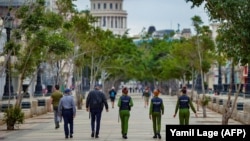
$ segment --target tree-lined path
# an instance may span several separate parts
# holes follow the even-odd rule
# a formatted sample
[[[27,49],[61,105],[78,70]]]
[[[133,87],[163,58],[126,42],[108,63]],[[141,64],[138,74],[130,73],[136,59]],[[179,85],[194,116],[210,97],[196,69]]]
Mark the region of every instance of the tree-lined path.
[[[52,112],[44,115],[39,116],[28,119],[26,119],[24,124],[20,125],[20,127],[14,131],[7,131],[5,125],[0,125],[0,140],[9,141],[16,141],[14,140],[23,141],[54,141],[65,140],[63,129],[63,123],[64,122],[60,123],[60,128],[56,130],[54,127],[53,114]],[[109,100],[109,112],[103,111],[101,124],[100,135],[99,139],[92,139],[90,136],[91,132],[90,125],[89,113],[85,109],[84,105],[82,110],[77,110],[77,114],[74,123],[74,132],[73,139],[69,139],[67,140],[82,141],[98,140],[101,141],[124,141],[121,134],[120,123],[118,120],[118,110],[117,103],[115,103],[115,108],[111,108],[111,103]],[[134,107],[132,107],[131,116],[129,121],[128,138],[127,140],[132,141],[147,141],[154,140],[153,138],[152,121],[149,119],[148,108],[144,108],[144,102],[140,94],[136,93],[131,94],[134,101]],[[160,140],[165,140],[165,124],[178,124],[178,117],[174,118],[173,117],[176,101],[176,96],[172,96],[160,95],[164,100],[165,112],[162,119],[162,131],[161,129],[162,139]],[[221,115],[208,109],[207,112],[207,118],[202,118],[202,110],[198,111],[198,118],[196,118],[192,112],[191,115],[190,124],[212,125],[221,125]],[[228,124],[242,124],[230,119]],[[122,93],[119,93],[118,95],[118,96]]]

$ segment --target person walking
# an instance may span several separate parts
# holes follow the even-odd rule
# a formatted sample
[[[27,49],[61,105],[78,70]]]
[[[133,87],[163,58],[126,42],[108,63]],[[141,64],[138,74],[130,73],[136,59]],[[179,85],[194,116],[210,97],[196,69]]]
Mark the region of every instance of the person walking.
[[[65,89],[64,94],[64,95],[60,100],[58,108],[59,113],[63,118],[64,124],[64,128],[65,138],[67,139],[68,137],[73,138],[74,128],[74,124],[73,119],[75,118],[76,114],[76,107],[75,103],[74,98],[71,94],[71,90],[69,89]]]
[[[149,100],[151,96],[151,93],[149,87],[146,87],[144,91],[143,92],[144,104],[144,108],[147,108],[149,104]]]
[[[111,102],[112,108],[114,108],[114,104],[117,92],[115,91],[115,87],[112,87],[112,88],[109,92]]]
[[[176,115],[179,109],[179,124],[182,125],[189,125],[190,111],[189,109],[191,108],[193,112],[194,112],[196,117],[198,117],[197,113],[189,96],[187,96],[187,91],[186,87],[183,87],[181,91],[182,91],[182,95],[180,97],[179,96],[176,104],[175,113],[173,116],[174,117],[176,117]]]
[[[60,86],[59,85],[55,85],[54,88],[55,89],[53,93],[52,92],[50,99],[51,99],[50,101],[52,102],[50,102],[52,106],[50,107],[53,107],[54,117],[55,129],[58,129],[60,127],[59,123],[60,119],[58,111],[58,107],[59,103],[60,100],[63,96],[62,92],[58,89],[60,89]],[[50,110],[51,112],[51,109]]]
[[[164,113],[164,106],[162,98],[159,97],[160,91],[157,89],[156,88],[153,92],[154,97],[151,99],[149,111],[149,117],[150,121],[152,119],[153,126],[153,130],[154,134],[153,138],[157,138],[157,136],[160,140],[161,138],[161,133],[160,135],[161,127],[161,118]]]
[[[122,137],[125,139],[127,139],[128,127],[128,122],[129,120],[131,107],[133,106],[133,101],[131,97],[129,96],[128,95],[128,90],[125,86],[122,90],[122,95],[119,99],[118,102],[119,112],[119,116],[121,120],[121,129]]]
[[[107,113],[109,108],[108,105],[107,100],[103,92],[99,90],[101,89],[100,88],[97,84],[94,89],[95,90],[90,91],[87,97],[86,102],[86,111],[89,112],[90,112],[91,120],[91,128],[92,132],[91,133],[91,137],[99,138],[99,134],[100,126],[101,117],[104,105]]]

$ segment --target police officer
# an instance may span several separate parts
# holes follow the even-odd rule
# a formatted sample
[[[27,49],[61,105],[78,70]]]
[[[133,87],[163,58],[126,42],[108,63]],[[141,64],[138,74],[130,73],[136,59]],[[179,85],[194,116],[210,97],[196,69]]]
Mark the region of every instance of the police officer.
[[[70,89],[66,89],[64,92],[64,95],[60,100],[58,108],[59,113],[62,118],[63,116],[64,124],[64,128],[65,138],[69,138],[67,137],[73,138],[73,124],[74,126],[73,119],[75,118],[76,112],[76,107],[75,103],[74,98],[71,94],[71,90]],[[69,128],[68,126],[69,124]]]
[[[160,140],[161,138],[161,133],[160,135],[161,127],[161,118],[164,113],[164,106],[162,98],[158,97],[158,96],[160,92],[158,89],[155,89],[153,92],[154,96],[151,100],[149,111],[149,115],[150,121],[152,118],[153,126],[153,130],[154,134],[153,138],[157,138],[157,136]]]
[[[189,125],[190,112],[189,108],[191,107],[192,111],[194,112],[196,117],[198,117],[195,109],[192,102],[188,96],[187,97],[187,92],[186,87],[183,87],[181,91],[182,91],[182,95],[178,98],[175,110],[175,115],[174,113],[173,117],[176,117],[176,115],[178,111],[179,108],[179,124],[182,125]]]
[[[121,120],[121,129],[122,137],[125,139],[127,139],[128,125],[128,123],[130,115],[130,110],[133,105],[133,101],[131,97],[129,96],[128,95],[128,91],[127,87],[124,87],[122,90],[122,95],[119,99],[118,102],[119,111],[119,115]]]

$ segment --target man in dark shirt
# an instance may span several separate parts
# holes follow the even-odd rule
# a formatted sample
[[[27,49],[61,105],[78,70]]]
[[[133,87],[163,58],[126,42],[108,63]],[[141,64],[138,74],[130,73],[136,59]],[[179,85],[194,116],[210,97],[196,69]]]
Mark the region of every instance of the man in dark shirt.
[[[91,119],[91,128],[92,130],[91,137],[99,138],[99,134],[100,126],[101,117],[104,105],[107,113],[108,111],[108,105],[107,100],[103,92],[100,91],[100,88],[97,84],[94,89],[95,90],[90,91],[87,97],[86,104],[86,109],[89,113],[90,111]],[[95,126],[96,123],[96,128]]]

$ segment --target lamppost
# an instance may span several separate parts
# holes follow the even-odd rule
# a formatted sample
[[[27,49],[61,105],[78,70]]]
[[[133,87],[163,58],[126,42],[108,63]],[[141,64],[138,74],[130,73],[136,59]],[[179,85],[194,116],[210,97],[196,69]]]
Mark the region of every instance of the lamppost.
[[[219,62],[218,71],[218,80],[217,91],[217,95],[218,93],[219,95],[222,90],[222,78],[221,69],[221,65]]]
[[[248,65],[248,69],[247,73],[248,71],[247,76],[247,80],[245,86],[245,98],[250,98],[250,65]]]
[[[196,90],[198,94],[201,94],[202,92],[202,81],[201,76],[202,78],[201,74],[198,74],[197,78],[196,79]]]
[[[39,64],[38,69],[37,76],[35,90],[34,94],[35,98],[37,96],[42,96],[42,84],[41,73],[41,69]]]
[[[12,51],[8,49],[7,52],[8,57],[7,58],[6,68],[5,70],[6,76],[4,89],[3,98],[4,99],[10,98],[9,99],[14,97],[13,90],[11,75],[11,54],[13,54],[9,52]],[[6,28],[7,42],[7,44],[10,40],[10,35],[13,23],[13,16],[12,18],[9,12],[8,12],[6,16],[3,18],[4,26],[5,30]]]

